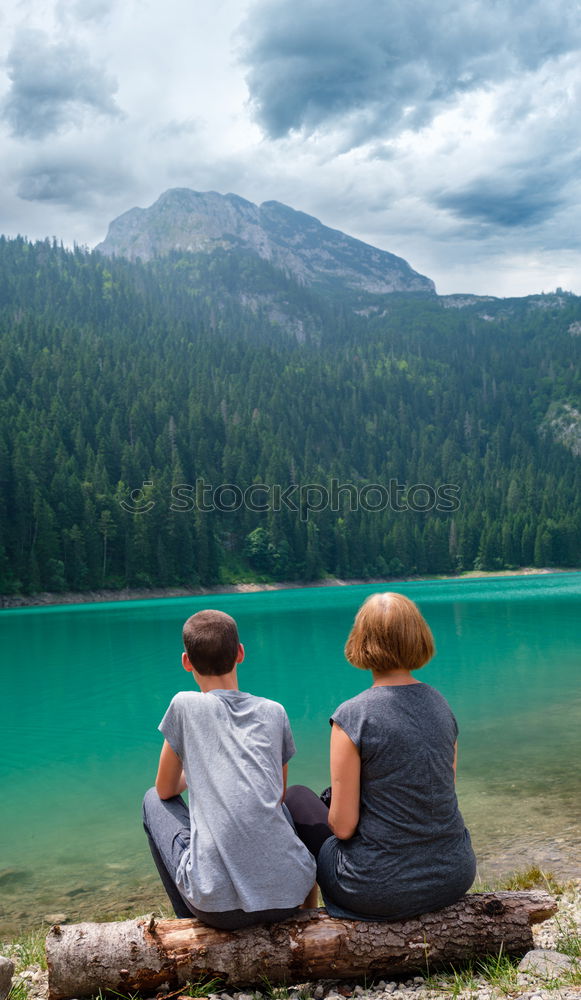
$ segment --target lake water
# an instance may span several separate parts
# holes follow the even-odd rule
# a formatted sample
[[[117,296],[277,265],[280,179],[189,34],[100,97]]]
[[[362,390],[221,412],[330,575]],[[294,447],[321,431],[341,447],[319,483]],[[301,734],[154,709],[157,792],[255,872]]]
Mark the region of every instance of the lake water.
[[[0,931],[6,932],[59,912],[72,920],[150,910],[163,901],[140,823],[141,797],[154,778],[161,741],[157,725],[174,693],[193,684],[181,667],[181,626],[186,616],[211,605],[235,615],[248,656],[239,671],[240,688],[281,701],[287,708],[299,751],[290,766],[289,780],[322,789],[328,782],[328,716],[339,703],[368,685],[370,676],[347,665],[342,650],[356,610],[377,585],[297,589],[253,594],[26,609],[0,612],[2,719],[0,738]],[[438,656],[417,676],[441,690],[452,706],[460,724],[458,786],[461,809],[472,834],[483,878],[536,863],[561,875],[581,875],[581,687],[580,674],[581,572],[543,575],[397,584],[393,587],[416,601],[434,630]]]

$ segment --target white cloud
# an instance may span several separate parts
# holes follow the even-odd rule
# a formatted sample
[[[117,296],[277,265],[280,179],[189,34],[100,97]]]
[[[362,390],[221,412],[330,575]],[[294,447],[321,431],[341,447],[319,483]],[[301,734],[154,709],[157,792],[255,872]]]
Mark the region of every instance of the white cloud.
[[[572,29],[568,39],[559,39],[554,17],[544,35],[533,33],[534,19],[513,21],[519,39],[509,67],[499,65],[509,49],[492,40],[478,64],[454,63],[455,85],[429,103],[423,125],[417,113],[390,118],[389,131],[377,120],[377,107],[354,106],[282,138],[270,139],[254,120],[240,56],[241,25],[253,24],[265,10],[234,0],[167,1],[164,5],[142,0],[59,0],[53,9],[41,0],[27,0],[4,11],[0,58],[5,62],[24,31],[43,32],[39,54],[73,53],[62,74],[41,65],[37,76],[53,83],[28,101],[22,81],[33,77],[20,72],[19,134],[11,137],[8,125],[0,133],[0,202],[4,231],[92,244],[103,239],[110,219],[135,205],[149,205],[169,186],[237,193],[255,202],[276,199],[317,216],[321,221],[405,257],[413,267],[434,279],[440,292],[475,290],[495,294],[523,294],[562,285],[581,293],[578,136],[577,120],[581,83],[578,54],[565,51],[576,43]],[[444,65],[452,40],[430,37],[428,51]],[[0,101],[9,102],[16,83],[7,74],[0,82]],[[417,87],[423,71],[420,58],[410,60],[410,86]],[[51,134],[43,130],[50,119],[37,117],[47,102],[53,113]],[[504,24],[517,9],[516,0],[506,0]],[[431,37],[441,29],[431,21],[422,29]],[[461,44],[461,21],[454,26],[456,44]],[[408,4],[410,0],[390,0],[391,7]],[[349,85],[349,65],[344,64],[345,84]]]

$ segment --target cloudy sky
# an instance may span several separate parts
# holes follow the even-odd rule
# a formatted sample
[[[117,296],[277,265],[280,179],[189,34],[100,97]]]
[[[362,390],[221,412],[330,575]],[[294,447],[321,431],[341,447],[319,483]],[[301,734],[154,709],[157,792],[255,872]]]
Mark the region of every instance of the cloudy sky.
[[[563,287],[581,293],[581,9],[575,0],[140,0],[5,0],[0,10],[0,232],[93,245],[104,237],[110,220],[131,207],[149,205],[169,186],[236,193],[255,202],[275,199],[318,217],[320,221],[406,258],[415,269],[433,278],[440,293],[467,291],[500,295],[521,295]]]

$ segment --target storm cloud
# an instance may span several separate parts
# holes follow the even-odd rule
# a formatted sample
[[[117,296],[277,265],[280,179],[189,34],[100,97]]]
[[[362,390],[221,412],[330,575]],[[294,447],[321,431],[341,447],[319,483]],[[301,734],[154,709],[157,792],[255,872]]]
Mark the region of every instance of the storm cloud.
[[[116,88],[116,82],[100,68],[92,64],[89,55],[80,45],[66,42],[53,42],[42,30],[20,29],[17,33],[6,61],[11,85],[2,105],[2,114],[15,137],[39,140],[72,125],[79,125],[86,111],[109,116],[118,116],[120,111],[113,98]]]
[[[468,186],[441,194],[434,199],[436,205],[450,210],[462,219],[508,228],[534,225],[549,219],[566,200],[559,179],[551,176],[543,177],[532,176],[523,181],[511,177],[507,172],[496,179],[490,178],[477,179]]]
[[[27,201],[51,202],[72,207],[87,207],[97,196],[117,194],[128,187],[129,177],[123,170],[112,165],[85,160],[77,156],[64,158],[53,157],[39,158],[37,162],[23,171],[17,190],[18,196]]]
[[[254,7],[245,23],[243,59],[248,68],[247,81],[255,117],[270,138],[280,138],[298,129],[309,134],[338,126],[347,133],[352,146],[405,129],[417,129],[428,123],[453,98],[506,80],[524,71],[534,71],[548,61],[580,47],[581,27],[577,5],[569,0],[413,0],[362,0],[358,3],[348,0],[269,0]]]

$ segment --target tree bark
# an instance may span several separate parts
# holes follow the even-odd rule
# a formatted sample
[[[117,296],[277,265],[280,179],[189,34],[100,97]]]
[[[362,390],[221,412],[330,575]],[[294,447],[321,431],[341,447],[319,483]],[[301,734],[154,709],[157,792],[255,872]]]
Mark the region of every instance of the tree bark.
[[[451,907],[411,919],[392,923],[354,921],[330,918],[323,909],[306,911],[282,923],[264,925],[233,932],[215,930],[194,919],[156,920],[153,916],[135,920],[104,924],[54,925],[47,936],[46,946],[49,975],[49,1000],[93,995],[100,989],[128,993],[134,991],[154,991],[159,987],[174,989],[190,981],[216,977],[228,985],[246,986],[267,981],[272,984],[327,979],[383,978],[417,969],[428,970],[491,953],[523,954],[533,946],[531,926],[550,918],[557,910],[555,899],[544,891],[469,894]]]

